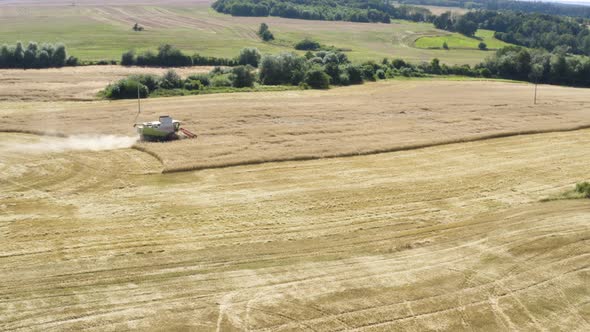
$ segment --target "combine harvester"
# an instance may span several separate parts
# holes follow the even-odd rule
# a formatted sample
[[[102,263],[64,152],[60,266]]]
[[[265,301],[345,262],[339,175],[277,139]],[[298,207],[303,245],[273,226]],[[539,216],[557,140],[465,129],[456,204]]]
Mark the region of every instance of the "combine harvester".
[[[184,128],[180,127],[181,123],[167,115],[159,116],[159,121],[146,122],[140,123],[135,123],[134,126],[140,136],[140,141],[167,141],[176,140],[182,138],[178,134],[179,130],[185,138],[192,139],[196,139],[197,135]],[[141,112],[141,101],[139,88],[138,84],[138,112],[135,118],[136,121]]]
[[[178,134],[180,130],[184,137],[191,139],[197,138],[197,135],[184,128],[180,127],[181,123],[169,116],[165,115],[159,117],[159,121],[146,122],[137,124],[134,125],[142,141],[168,141],[182,138]]]

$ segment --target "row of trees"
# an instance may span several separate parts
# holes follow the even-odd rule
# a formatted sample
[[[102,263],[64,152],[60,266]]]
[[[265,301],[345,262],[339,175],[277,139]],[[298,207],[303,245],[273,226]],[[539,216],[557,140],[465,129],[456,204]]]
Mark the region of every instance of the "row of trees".
[[[216,11],[235,16],[273,16],[313,20],[345,21],[360,22],[373,22],[390,23],[391,18],[404,19],[415,21],[427,21],[431,16],[430,11],[424,8],[411,6],[394,7],[388,0],[261,0],[217,0],[211,5]]]
[[[562,49],[551,53],[544,50],[532,50],[516,46],[509,46],[501,49],[481,63],[475,66],[463,65],[448,66],[435,59],[428,63],[412,64],[400,59],[385,59],[380,63],[369,61],[358,65],[352,64],[344,53],[324,51],[314,52],[309,51],[303,56],[292,53],[283,53],[275,55],[266,55],[259,59],[258,71],[251,65],[242,65],[231,68],[217,67],[208,74],[190,75],[184,80],[172,70],[161,77],[150,75],[138,75],[127,78],[107,87],[104,94],[109,98],[136,98],[138,89],[142,97],[163,91],[173,90],[196,91],[216,90],[222,92],[229,88],[245,88],[252,87],[256,84],[265,85],[288,85],[323,89],[333,85],[360,84],[367,80],[372,81],[400,76],[411,77],[420,77],[430,75],[453,75],[492,78],[501,78],[543,83],[590,87],[590,57],[580,56],[568,56]],[[257,51],[251,53],[259,55]]]
[[[488,69],[493,76],[512,79],[551,84],[590,87],[590,58],[586,56],[568,56],[564,49],[558,49],[553,52],[549,52],[544,50],[533,50],[515,46],[511,46],[500,49],[491,57],[479,66]]]
[[[196,54],[191,56],[184,53],[177,48],[168,44],[159,46],[157,52],[147,51],[137,55],[133,50],[124,53],[121,58],[121,65],[128,66],[163,67],[180,67],[197,65],[220,66],[226,66],[249,65],[256,67],[261,56],[257,49],[253,48],[248,48],[242,49],[239,55],[234,59],[227,58],[207,57]]]
[[[433,19],[433,23],[436,28],[445,30],[458,32],[464,35],[469,36],[473,36],[478,28],[478,24],[473,21],[466,15],[460,16],[454,15],[450,12],[446,12],[438,16]]]
[[[70,66],[74,66],[78,64],[77,58],[73,57],[68,57],[65,45],[61,44],[50,44],[46,43],[40,45],[35,42],[31,42],[25,47],[21,42],[17,42],[14,46],[3,45],[0,49],[0,68],[44,68]]]
[[[514,44],[535,48],[542,48],[552,52],[557,47],[564,46],[569,47],[571,52],[581,54],[590,54],[590,31],[583,25],[570,18],[553,15],[539,14],[529,14],[509,12],[487,11],[474,11],[464,14],[466,18],[478,24],[480,28],[492,30],[496,31],[496,38]]]

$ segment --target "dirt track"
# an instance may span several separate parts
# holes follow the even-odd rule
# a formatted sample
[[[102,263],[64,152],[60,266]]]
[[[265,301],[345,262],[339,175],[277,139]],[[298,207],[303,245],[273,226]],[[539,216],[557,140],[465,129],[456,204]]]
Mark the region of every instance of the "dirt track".
[[[388,330],[589,330],[590,309],[590,223],[590,207],[586,201],[538,203],[538,199],[570,188],[576,182],[587,178],[590,130],[514,137],[370,156],[249,166],[173,174],[159,174],[162,165],[148,155],[130,149],[96,152],[69,152],[50,154],[25,154],[9,148],[16,144],[33,144],[40,138],[17,134],[0,134],[0,225],[2,252],[0,258],[0,330],[90,330],[161,329],[285,331]]]
[[[510,133],[566,129],[590,124],[590,110],[586,90],[546,86],[539,87],[539,105],[532,105],[532,85],[511,83],[467,81],[463,82],[412,80],[382,82],[325,91],[297,91],[211,95],[177,98],[150,99],[143,102],[143,110],[138,121],[152,120],[163,114],[168,114],[182,121],[183,126],[200,134],[198,140],[187,140],[163,144],[141,144],[140,147],[158,156],[163,162],[166,171],[213,167],[278,160],[301,159],[358,154]],[[0,103],[0,115],[4,115],[0,130],[27,130],[77,134],[81,133],[135,135],[132,124],[137,112],[137,102],[131,101],[81,103]]]

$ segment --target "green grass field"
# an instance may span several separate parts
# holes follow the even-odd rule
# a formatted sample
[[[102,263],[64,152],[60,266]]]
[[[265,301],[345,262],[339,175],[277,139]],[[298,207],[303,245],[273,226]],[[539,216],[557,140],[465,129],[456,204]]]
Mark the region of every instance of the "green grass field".
[[[480,42],[486,43],[488,48],[494,50],[509,45],[509,44],[495,38],[494,35],[494,31],[481,29],[476,32],[475,37],[469,37],[456,33],[434,36],[426,36],[418,38],[415,42],[415,47],[425,49],[442,49],[443,42],[446,42],[450,49],[467,49],[478,50],[478,46]]]
[[[164,43],[172,44],[189,53],[196,52],[205,56],[234,57],[242,47],[256,47],[264,53],[273,53],[293,51],[292,45],[305,37],[313,38],[324,44],[348,50],[349,58],[355,62],[397,57],[415,62],[428,61],[435,57],[448,64],[474,64],[480,62],[487,53],[467,47],[444,51],[430,48],[424,43],[434,38],[447,38],[446,32],[434,29],[432,24],[403,21],[395,21],[390,24],[375,24],[295,20],[272,17],[233,17],[217,13],[210,8],[208,3],[198,3],[194,5],[124,5],[62,6],[52,5],[31,7],[17,6],[0,6],[0,21],[2,25],[0,32],[0,43],[12,44],[17,41],[62,42],[68,46],[69,53],[83,60],[119,60],[122,53],[130,49],[140,50],[153,49]],[[255,33],[262,22],[266,22],[277,39],[270,43],[262,42]],[[136,22],[145,27],[144,32],[134,32],[131,28]],[[489,43],[492,49],[497,44]],[[418,40],[418,47],[413,46]],[[426,38],[421,36],[435,36]]]

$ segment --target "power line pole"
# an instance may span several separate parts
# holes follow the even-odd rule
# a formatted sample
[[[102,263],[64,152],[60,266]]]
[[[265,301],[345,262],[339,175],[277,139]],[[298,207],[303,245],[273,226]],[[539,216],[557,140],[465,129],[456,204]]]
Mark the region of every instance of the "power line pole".
[[[538,79],[535,80],[534,95],[534,105],[536,105],[537,97],[537,91]]]

